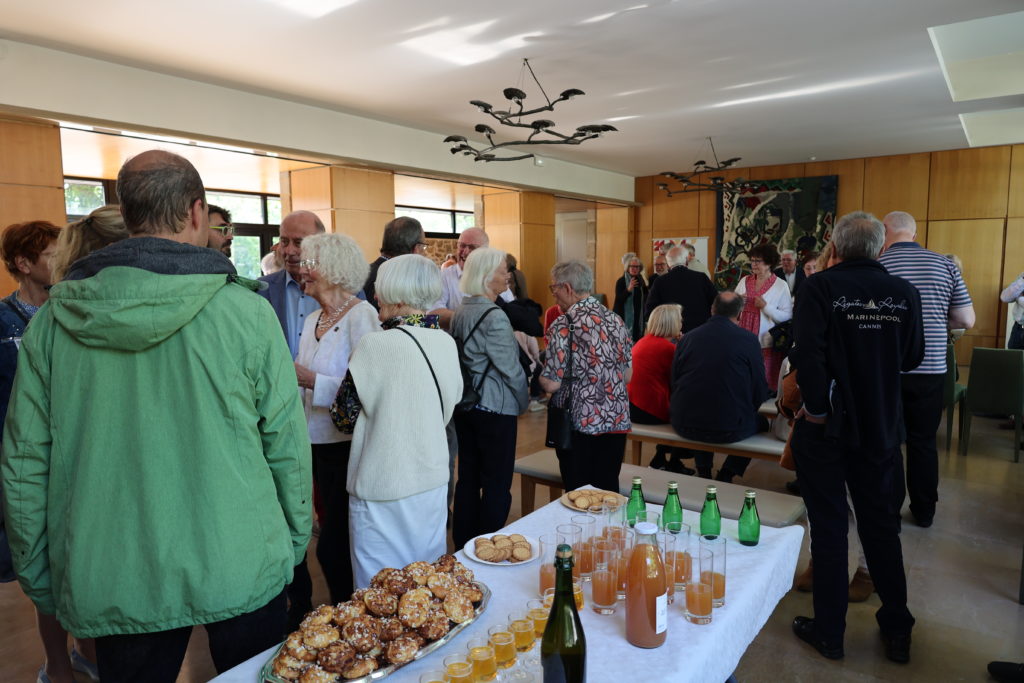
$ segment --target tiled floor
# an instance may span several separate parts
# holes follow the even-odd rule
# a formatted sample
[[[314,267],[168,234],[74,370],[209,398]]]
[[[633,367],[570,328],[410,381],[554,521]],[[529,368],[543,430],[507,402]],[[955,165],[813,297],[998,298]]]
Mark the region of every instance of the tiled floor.
[[[845,659],[839,662],[826,661],[792,635],[789,625],[795,615],[811,614],[811,595],[793,591],[784,598],[741,662],[735,676],[742,682],[771,681],[987,681],[986,664],[991,658],[1024,661],[1024,606],[1017,604],[1024,531],[1024,463],[1012,463],[1012,433],[997,429],[997,420],[975,418],[970,454],[967,458],[940,450],[941,498],[934,526],[923,530],[907,518],[902,534],[911,608],[917,619],[910,666],[895,665],[885,660],[873,616],[879,599],[849,606]],[[32,682],[43,655],[35,634],[32,608],[15,584],[1,584],[0,597],[0,681]],[[213,675],[202,629],[195,629],[180,683],[206,681]],[[545,417],[542,413],[529,413],[520,419],[518,456],[541,450]],[[780,491],[790,474],[767,462],[754,461],[741,483]],[[326,600],[326,589],[313,558],[315,600]],[[518,482],[515,478],[511,520],[520,517]],[[807,564],[806,542],[798,569]],[[944,426],[940,431],[940,449],[943,445]],[[591,677],[592,683],[603,683],[599,677]],[[537,504],[546,499],[541,490]]]

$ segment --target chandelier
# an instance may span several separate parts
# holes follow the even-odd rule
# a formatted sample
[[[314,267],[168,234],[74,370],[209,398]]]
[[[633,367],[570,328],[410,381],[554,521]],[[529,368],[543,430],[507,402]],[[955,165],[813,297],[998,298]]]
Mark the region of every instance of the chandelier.
[[[496,110],[490,103],[480,100],[473,100],[469,102],[501,125],[530,131],[526,138],[495,143],[496,129],[485,123],[477,124],[473,130],[487,138],[488,146],[480,147],[470,142],[464,135],[449,135],[443,142],[452,144],[451,153],[472,156],[475,161],[515,161],[535,157],[533,151],[509,156],[498,156],[495,152],[499,149],[511,154],[510,148],[539,145],[578,145],[586,141],[601,137],[604,133],[617,131],[616,127],[605,124],[590,124],[577,127],[571,134],[557,132],[554,121],[544,118],[523,120],[545,111],[553,111],[556,104],[586,94],[581,90],[574,88],[564,90],[554,101],[548,97],[529,63],[528,59],[524,59],[522,70],[527,70],[548,104],[525,110],[524,104],[527,94],[518,87],[504,88],[503,95],[510,104],[508,110]]]
[[[657,187],[666,192],[669,197],[683,193],[709,190],[733,193],[738,192],[748,185],[747,181],[742,178],[727,180],[722,176],[710,176],[706,174],[719,172],[729,168],[739,161],[740,157],[732,158],[719,162],[711,137],[707,137],[714,161],[713,167],[702,159],[694,163],[694,170],[688,173],[664,172],[659,174],[680,183],[681,187],[671,190],[668,183],[658,183]]]

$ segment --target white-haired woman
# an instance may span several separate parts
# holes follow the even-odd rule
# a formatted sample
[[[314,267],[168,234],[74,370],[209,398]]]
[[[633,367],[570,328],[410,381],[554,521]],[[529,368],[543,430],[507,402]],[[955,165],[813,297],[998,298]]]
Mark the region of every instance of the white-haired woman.
[[[415,561],[435,558],[446,551],[448,449],[445,428],[463,391],[455,340],[439,328],[439,316],[424,313],[442,296],[439,266],[423,256],[410,254],[391,258],[380,266],[375,288],[384,330],[364,337],[350,359],[349,370],[331,411],[336,427],[354,435],[348,470],[351,552],[357,587],[367,586],[375,573],[385,567],[401,567]]]
[[[458,478],[455,488],[452,533],[457,548],[476,536],[498,530],[504,526],[511,506],[511,490],[517,433],[517,417],[528,408],[529,399],[526,375],[519,360],[519,350],[509,319],[493,302],[506,289],[508,272],[505,252],[490,248],[478,248],[467,257],[459,286],[466,296],[452,318],[450,332],[460,346],[462,362],[479,397],[477,404],[469,410],[456,414],[455,423],[458,440]]]
[[[625,260],[624,269],[624,274],[616,283],[613,311],[623,320],[634,341],[639,341],[644,334],[645,326],[644,312],[649,291],[649,285],[646,279],[643,262],[634,255]]]
[[[331,420],[329,409],[347,372],[350,357],[363,335],[380,329],[376,308],[355,297],[368,276],[369,267],[360,248],[351,238],[340,234],[320,233],[303,239],[301,247],[300,278],[306,295],[315,299],[322,306],[318,314],[310,314],[303,325],[295,367],[306,415],[313,456],[313,471],[322,502],[323,517],[320,521],[320,534],[316,552],[333,602],[346,601],[353,589],[353,576],[349,553],[348,496],[346,483],[351,437],[338,431]]]

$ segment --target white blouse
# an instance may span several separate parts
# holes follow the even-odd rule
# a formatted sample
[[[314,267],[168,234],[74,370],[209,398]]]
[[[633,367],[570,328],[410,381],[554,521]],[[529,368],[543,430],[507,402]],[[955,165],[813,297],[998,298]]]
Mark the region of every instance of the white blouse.
[[[316,326],[321,317],[317,312],[308,315],[304,324],[298,352],[295,362],[306,367],[316,374],[314,389],[299,388],[304,407],[311,444],[320,444],[351,440],[351,435],[344,434],[335,427],[329,413],[329,409],[347,372],[350,356],[361,338],[366,334],[381,329],[376,309],[365,301],[360,300],[330,329],[317,342],[316,335]]]
[[[767,348],[771,346],[772,340],[768,330],[778,324],[792,319],[792,298],[789,287],[785,279],[776,276],[776,281],[763,296],[766,303],[765,307],[760,310],[760,321],[758,335],[762,348]],[[745,285],[747,278],[743,276],[737,285],[735,291],[745,297],[746,293]]]

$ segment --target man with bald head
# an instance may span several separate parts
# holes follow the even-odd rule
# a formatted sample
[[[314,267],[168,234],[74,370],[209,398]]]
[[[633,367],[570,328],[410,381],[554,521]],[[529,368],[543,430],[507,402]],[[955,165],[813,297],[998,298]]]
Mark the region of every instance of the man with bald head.
[[[53,614],[75,636],[95,638],[99,673],[104,681],[176,681],[193,626],[205,625],[215,667],[221,673],[278,642],[286,618],[284,588],[305,552],[310,533],[311,455],[293,367],[269,306],[235,275],[233,264],[221,253],[208,248],[208,212],[202,180],[187,159],[162,151],[149,151],[126,161],[116,180],[121,212],[131,236],[78,260],[24,333],[5,431],[0,468],[6,500],[5,520],[19,581],[42,614]]]
[[[441,308],[453,311],[461,304],[464,295],[459,288],[459,284],[466,259],[475,249],[489,246],[489,237],[483,229],[474,227],[465,229],[460,235],[457,245],[456,265],[442,271],[442,304]],[[500,296],[506,301],[512,301],[514,298],[510,290],[506,289]]]
[[[975,316],[971,298],[958,268],[947,257],[926,249],[915,242],[917,224],[911,214],[901,211],[892,211],[884,217],[885,245],[879,261],[889,273],[911,282],[921,295],[925,338],[925,357],[919,366],[901,375],[901,389],[903,405],[903,420],[906,433],[906,490],[909,495],[911,513],[919,526],[928,527],[932,525],[937,503],[939,474],[936,436],[942,415],[948,329],[973,328]],[[896,504],[901,507],[904,499],[903,480],[897,483]]]
[[[676,303],[683,306],[683,334],[688,333],[709,319],[711,305],[716,295],[716,289],[706,274],[689,269],[686,265],[691,254],[685,246],[674,246],[665,253],[670,270],[658,278],[651,287],[645,307],[644,318],[649,318],[651,312],[659,305],[669,303]]]
[[[306,316],[319,310],[320,306],[313,298],[305,295],[298,280],[300,267],[301,245],[304,238],[325,231],[325,225],[312,211],[300,210],[289,214],[282,220],[279,230],[278,254],[284,263],[284,269],[259,279],[268,285],[266,289],[259,291],[260,295],[268,299],[277,315],[293,359],[297,356],[301,334]]]

